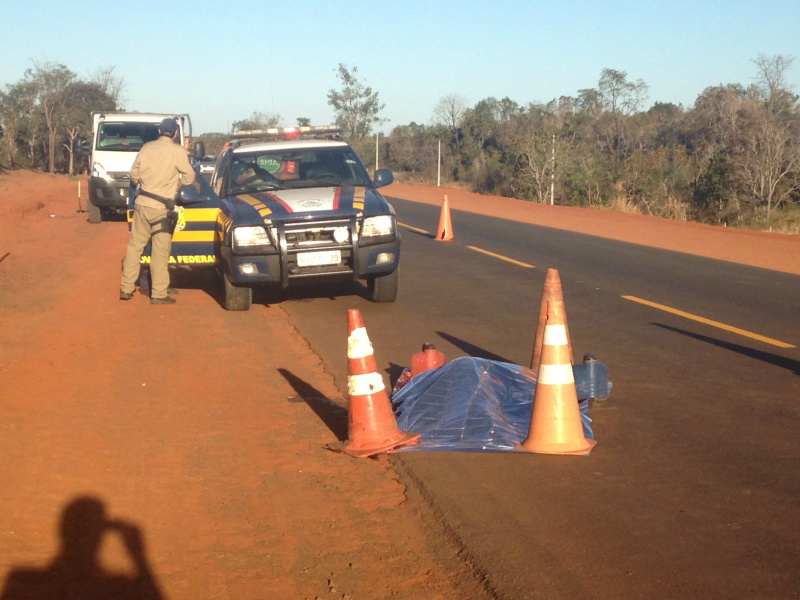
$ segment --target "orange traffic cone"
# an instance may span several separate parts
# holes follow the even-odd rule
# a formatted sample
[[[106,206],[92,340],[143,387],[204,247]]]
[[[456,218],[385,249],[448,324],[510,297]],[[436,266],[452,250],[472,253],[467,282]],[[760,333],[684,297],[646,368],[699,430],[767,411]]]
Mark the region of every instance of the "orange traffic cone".
[[[547,316],[547,302],[561,302],[562,312],[564,316],[564,324],[566,331],[570,364],[574,363],[570,336],[568,328],[560,278],[557,269],[550,268],[547,271],[537,327],[533,353],[531,361],[530,368],[534,370],[538,370],[541,359],[542,346],[546,320]]]
[[[562,302],[547,302],[547,315],[541,361],[539,368],[530,427],[528,436],[517,449],[538,453],[553,454],[588,454],[595,444],[596,440],[589,440],[584,436],[572,365],[570,361],[565,315]]]
[[[366,332],[360,311],[351,308],[348,312],[348,393],[349,397],[348,406],[349,427],[347,442],[327,445],[330,449],[343,452],[357,458],[367,457],[416,442],[421,435],[403,431],[399,429],[381,376],[377,371],[372,345]]]
[[[444,195],[436,240],[439,241],[449,241],[453,239],[453,233],[449,208],[449,203],[447,195]]]

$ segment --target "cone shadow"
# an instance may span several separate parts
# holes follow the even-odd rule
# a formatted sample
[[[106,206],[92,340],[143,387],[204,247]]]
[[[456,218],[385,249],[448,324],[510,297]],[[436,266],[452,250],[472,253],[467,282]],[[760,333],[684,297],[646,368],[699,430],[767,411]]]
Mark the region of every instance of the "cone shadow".
[[[299,396],[290,400],[294,402],[305,402],[340,441],[345,441],[348,437],[348,417],[347,408],[332,400],[308,383],[295,375],[287,369],[279,368],[278,371],[292,387]]]
[[[385,371],[389,377],[390,383],[390,390],[392,390],[405,369],[408,365],[405,366],[390,362],[388,367]]]
[[[434,332],[443,339],[457,347],[463,351],[468,355],[475,358],[481,358],[493,361],[510,363],[511,361],[501,356],[484,349],[452,335],[441,331]]]

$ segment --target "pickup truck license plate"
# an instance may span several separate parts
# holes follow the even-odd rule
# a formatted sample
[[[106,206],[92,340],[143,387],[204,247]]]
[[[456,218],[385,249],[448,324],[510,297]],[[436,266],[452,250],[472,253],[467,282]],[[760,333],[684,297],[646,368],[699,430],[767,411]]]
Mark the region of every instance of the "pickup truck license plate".
[[[325,251],[301,253],[297,255],[297,262],[298,266],[303,267],[327,265],[333,265],[341,262],[341,253],[338,249],[333,251]]]

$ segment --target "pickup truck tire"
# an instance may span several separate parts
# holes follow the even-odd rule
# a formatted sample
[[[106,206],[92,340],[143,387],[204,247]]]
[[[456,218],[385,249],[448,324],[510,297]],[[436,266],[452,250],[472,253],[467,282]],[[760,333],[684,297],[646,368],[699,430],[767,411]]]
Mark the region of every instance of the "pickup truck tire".
[[[223,292],[223,306],[226,310],[233,311],[248,311],[252,303],[252,289],[249,287],[236,286],[231,283],[226,275],[222,272]]]
[[[370,299],[374,302],[394,302],[397,298],[399,283],[399,270],[396,270],[391,273],[386,275],[371,277],[367,279],[368,288]]]
[[[87,207],[88,219],[89,223],[94,224],[98,224],[102,222],[102,214],[101,209],[93,204],[90,199],[87,202]]]

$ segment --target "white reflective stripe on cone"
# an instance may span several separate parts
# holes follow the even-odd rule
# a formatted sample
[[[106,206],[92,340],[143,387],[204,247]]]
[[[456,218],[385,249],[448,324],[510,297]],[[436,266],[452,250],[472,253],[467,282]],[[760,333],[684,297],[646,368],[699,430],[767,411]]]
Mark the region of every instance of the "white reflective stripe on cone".
[[[574,384],[574,376],[571,364],[553,365],[541,364],[539,368],[537,384],[552,385]]]
[[[348,392],[349,396],[359,396],[377,393],[383,391],[385,388],[382,377],[379,373],[368,373],[360,375],[352,375],[348,377]]]
[[[543,345],[556,346],[563,346],[568,344],[568,340],[565,325],[546,325],[543,340]]]
[[[364,358],[373,355],[373,348],[368,336],[365,328],[361,327],[353,330],[348,338],[348,358],[355,359]]]

